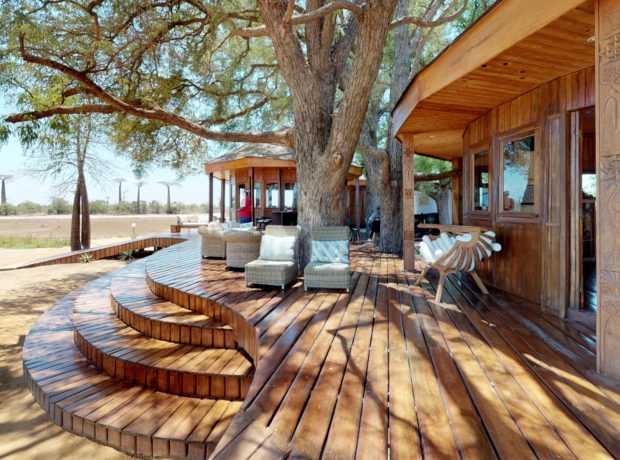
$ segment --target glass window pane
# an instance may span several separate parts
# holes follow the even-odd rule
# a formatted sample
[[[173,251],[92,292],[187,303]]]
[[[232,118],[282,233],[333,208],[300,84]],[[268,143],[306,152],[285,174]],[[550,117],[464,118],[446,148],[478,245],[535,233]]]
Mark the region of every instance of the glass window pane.
[[[266,192],[267,208],[279,208],[279,188],[277,183],[269,183],[266,187]]]
[[[502,210],[512,212],[536,212],[535,193],[535,182],[537,175],[536,164],[535,139],[533,135],[519,139],[511,140],[503,144],[503,181]]]
[[[238,188],[239,192],[238,195],[239,203],[238,207],[240,208],[244,208],[245,206],[246,192],[246,188],[245,184],[239,184]]]
[[[261,206],[261,185],[259,182],[255,182],[254,185],[254,207],[256,208],[260,208]]]
[[[290,209],[296,208],[296,204],[297,194],[296,184],[286,183],[284,190],[284,207],[287,208],[292,208]]]
[[[489,211],[489,151],[483,151],[474,155],[474,210]]]

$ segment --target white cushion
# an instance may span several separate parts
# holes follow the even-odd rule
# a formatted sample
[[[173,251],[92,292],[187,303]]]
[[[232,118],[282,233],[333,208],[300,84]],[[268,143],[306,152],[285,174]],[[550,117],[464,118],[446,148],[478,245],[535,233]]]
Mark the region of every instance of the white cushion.
[[[243,230],[249,230],[253,229],[253,224],[250,222],[246,223],[243,223],[239,224],[239,228]]]
[[[263,235],[260,248],[260,260],[277,261],[287,261],[294,262],[295,258],[295,249],[297,238],[293,236],[283,236]]]

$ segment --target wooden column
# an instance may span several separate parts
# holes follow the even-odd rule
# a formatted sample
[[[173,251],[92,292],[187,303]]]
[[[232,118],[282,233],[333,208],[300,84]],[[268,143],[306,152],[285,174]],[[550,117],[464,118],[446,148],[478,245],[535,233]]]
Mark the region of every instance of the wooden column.
[[[355,181],[355,225],[359,230],[361,227],[361,223],[360,219],[361,215],[360,202],[360,185],[359,176]]]
[[[231,221],[236,221],[235,211],[234,194],[234,190],[233,189],[234,185],[232,180],[229,180],[229,190],[228,211],[229,215],[228,220]]]
[[[620,65],[620,3],[616,0],[599,0],[596,11],[596,61],[597,99],[596,103],[597,137],[597,176],[598,180],[597,203],[597,293],[598,297],[597,330],[597,366],[600,373],[620,380],[620,237],[620,138],[620,77],[618,73]]]
[[[220,220],[221,222],[225,222],[225,184],[226,183],[225,179],[221,179],[221,192],[220,207],[221,215]]]
[[[249,168],[249,184],[250,192],[249,196],[251,208],[251,220],[253,224],[255,224],[255,220],[254,199],[254,168]]]
[[[284,209],[284,188],[283,179],[282,168],[278,168],[279,180],[279,209],[282,210]]]
[[[405,140],[403,144],[402,162],[403,176],[402,208],[403,212],[403,253],[404,269],[408,271],[414,271],[415,267],[414,227],[414,187],[415,183],[414,176],[414,164],[413,135],[409,135]]]
[[[453,176],[452,179],[452,225],[458,225],[462,224],[463,210],[462,201],[463,191],[462,193],[463,183],[463,159],[462,158],[457,158],[452,161],[452,166],[453,170],[460,170],[461,172],[459,176]]]
[[[209,222],[213,222],[213,197],[214,199],[213,192],[214,191],[213,184],[214,177],[213,173],[209,173],[209,183],[208,187],[209,201],[208,210],[209,218]]]

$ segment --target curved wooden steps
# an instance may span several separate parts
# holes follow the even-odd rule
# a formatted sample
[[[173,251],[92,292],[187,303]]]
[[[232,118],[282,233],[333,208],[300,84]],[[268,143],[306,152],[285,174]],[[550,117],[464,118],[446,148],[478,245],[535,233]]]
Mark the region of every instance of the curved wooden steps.
[[[83,289],[64,298],[51,309],[39,318],[26,338],[23,349],[23,364],[25,379],[36,400],[56,423],[71,432],[138,456],[154,457],[203,459],[209,456],[241,406],[241,402],[222,399],[204,399],[175,395],[143,388],[110,376],[90,363],[80,352],[74,342],[71,314],[76,299],[80,294],[96,289],[102,291],[109,287],[110,279],[109,275],[90,283]]]
[[[252,378],[253,366],[249,359],[239,350],[206,348],[199,346],[179,344],[149,337],[128,326],[116,316],[110,304],[110,287],[89,286],[75,299],[73,318],[76,344],[84,356],[109,375],[148,388],[173,394],[206,398],[223,398],[237,400],[244,398]]]
[[[132,328],[145,335],[153,338],[182,344],[203,346],[213,348],[224,348],[233,349],[237,347],[232,327],[223,322],[189,310],[159,297],[152,293],[146,281],[144,260],[132,264],[120,274],[114,277],[111,284],[111,297],[112,307],[119,319]]]

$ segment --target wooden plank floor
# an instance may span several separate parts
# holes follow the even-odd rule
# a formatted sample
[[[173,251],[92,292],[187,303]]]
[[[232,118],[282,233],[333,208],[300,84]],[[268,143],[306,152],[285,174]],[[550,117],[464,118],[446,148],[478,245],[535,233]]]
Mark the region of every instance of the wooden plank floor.
[[[234,340],[256,365],[244,402],[183,397],[146,389],[106,376],[83,359],[70,339],[72,328],[66,314],[80,296],[69,297],[68,304],[41,320],[26,340],[24,358],[29,382],[37,399],[57,421],[72,431],[141,455],[231,459],[260,458],[582,458],[620,458],[620,387],[594,373],[595,337],[589,329],[539,313],[535,304],[496,291],[485,297],[464,277],[448,277],[441,304],[432,302],[437,279],[431,274],[421,287],[413,286],[417,275],[402,271],[402,261],[391,255],[376,254],[367,246],[357,246],[352,257],[353,275],[351,292],[313,290],[305,293],[301,280],[285,290],[245,286],[243,272],[227,271],[222,260],[201,260],[198,241],[189,241],[161,251],[122,272],[98,281],[103,284],[126,277],[126,287],[116,292],[126,310],[123,327],[133,324],[152,335],[155,320],[166,318],[177,324],[197,324],[203,315],[232,329]],[[82,315],[85,331],[97,330],[97,315]],[[194,346],[175,342],[167,346]],[[120,344],[108,343],[116,352]],[[59,356],[52,364],[49,355]],[[132,409],[123,407],[130,400]]]
[[[594,373],[594,337],[571,324],[537,312],[535,305],[499,292],[484,297],[463,277],[449,279],[441,305],[432,302],[437,279],[432,277],[421,287],[413,286],[417,275],[402,271],[402,261],[392,256],[360,251],[354,254],[355,273],[351,293],[317,291],[304,293],[300,282],[283,292],[267,289],[245,288],[242,273],[224,271],[221,261],[199,261],[197,248],[188,242],[149,258],[146,271],[154,285],[168,286],[168,294],[181,304],[198,303],[193,297],[209,298],[246,319],[258,332],[257,368],[248,396],[215,451],[214,458],[399,458],[430,457],[517,458],[610,458],[620,456],[620,390]]]

